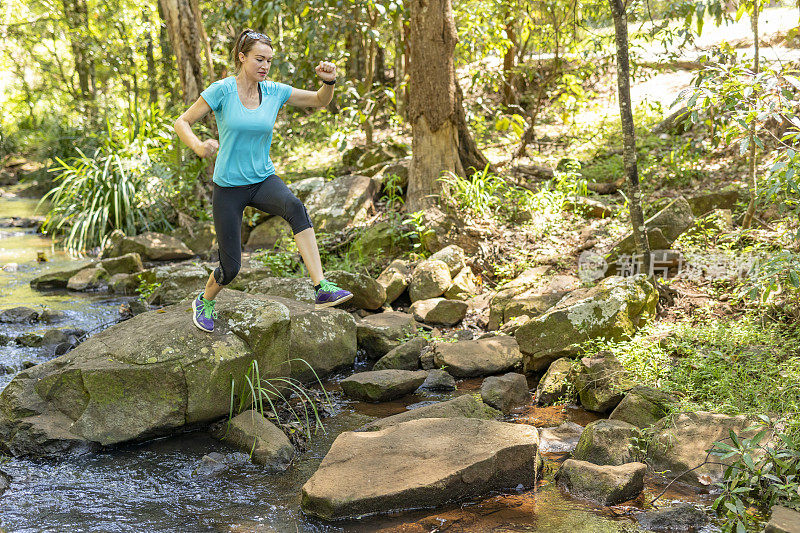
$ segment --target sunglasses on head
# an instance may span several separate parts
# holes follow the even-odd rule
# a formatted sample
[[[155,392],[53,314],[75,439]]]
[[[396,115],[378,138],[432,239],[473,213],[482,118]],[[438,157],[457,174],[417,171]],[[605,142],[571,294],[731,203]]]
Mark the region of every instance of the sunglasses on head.
[[[271,40],[270,37],[266,36],[265,34],[253,31],[249,31],[244,34],[246,38],[248,38],[256,40],[264,40],[268,43],[266,44],[271,44]]]

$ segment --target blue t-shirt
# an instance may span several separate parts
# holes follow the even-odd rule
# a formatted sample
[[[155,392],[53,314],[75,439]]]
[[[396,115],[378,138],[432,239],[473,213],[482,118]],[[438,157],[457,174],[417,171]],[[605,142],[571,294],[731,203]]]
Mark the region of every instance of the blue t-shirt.
[[[215,113],[219,134],[219,148],[212,180],[220,186],[238,186],[258,183],[276,172],[269,155],[273,129],[278,112],[291,95],[292,86],[268,80],[260,82],[262,98],[261,104],[255,109],[249,109],[244,106],[239,98],[235,76],[230,76],[213,83],[200,94]]]

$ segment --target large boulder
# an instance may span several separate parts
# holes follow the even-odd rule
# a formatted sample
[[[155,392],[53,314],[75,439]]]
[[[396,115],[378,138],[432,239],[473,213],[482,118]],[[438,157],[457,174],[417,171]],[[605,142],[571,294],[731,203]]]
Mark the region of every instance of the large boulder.
[[[39,313],[34,309],[22,306],[12,308],[0,311],[0,323],[14,323],[18,324],[25,323],[32,323],[37,321],[39,317]]]
[[[252,280],[252,281],[243,280],[241,283],[237,283],[238,278],[231,283],[231,288],[239,288],[244,291],[250,293],[281,297],[307,303],[315,303],[315,294],[314,287],[310,279],[305,277],[301,278],[271,277],[271,276]]]
[[[546,266],[539,266],[525,269],[520,275],[508,282],[498,287],[497,291],[492,297],[489,306],[490,313],[487,328],[490,330],[497,330],[504,322],[504,310],[507,303],[509,301],[517,295],[527,291],[535,290],[545,284],[545,276],[550,267]]]
[[[375,310],[380,308],[384,303],[386,299],[386,293],[384,287],[371,277],[357,272],[353,273],[341,270],[327,271],[324,278],[351,292],[353,296],[350,301],[346,302],[348,306],[364,309]]]
[[[19,373],[0,394],[0,450],[13,455],[56,455],[71,449],[83,449],[91,445],[108,445],[169,434],[187,427],[206,423],[228,414],[232,390],[237,395],[246,390],[244,375],[254,360],[263,379],[290,375],[289,358],[306,356],[310,359],[328,350],[327,337],[342,327],[340,323],[331,324],[326,331],[316,331],[317,346],[299,349],[293,337],[292,314],[287,305],[271,299],[229,290],[218,296],[219,315],[214,333],[202,332],[192,324],[188,301],[159,310],[143,313],[109,328],[88,339],[67,354]],[[354,329],[350,326],[351,346]],[[297,320],[295,327],[304,327]]]
[[[774,505],[771,509],[771,517],[765,528],[764,533],[800,533],[800,512],[790,508],[778,505]]]
[[[642,527],[650,531],[659,531],[671,532],[678,531],[685,532],[701,530],[709,521],[708,517],[703,510],[689,503],[684,503],[672,507],[641,513],[636,515],[636,519]],[[764,531],[771,533],[768,528]],[[795,530],[800,533],[800,528]]]
[[[412,302],[434,298],[442,296],[452,283],[452,278],[450,274],[450,268],[444,261],[428,259],[419,263],[414,270],[411,277],[409,288],[409,295]]]
[[[585,408],[591,411],[605,413],[614,409],[622,400],[626,392],[635,386],[627,372],[621,364],[611,352],[603,351],[592,357],[585,357],[581,359],[578,368],[575,384],[581,404]]]
[[[501,335],[482,339],[454,342],[440,342],[433,345],[434,363],[436,367],[443,367],[453,376],[459,378],[478,377],[507,372],[521,367],[522,355],[515,339],[509,336]]]
[[[149,303],[159,305],[171,305],[190,297],[196,297],[206,286],[211,270],[203,265],[193,262],[186,262],[174,264],[163,265],[140,274],[147,283],[157,286],[148,299]]]
[[[109,277],[108,273],[100,266],[90,267],[81,270],[69,279],[67,283],[67,288],[71,290],[80,291],[89,291],[105,289],[108,285]]]
[[[651,250],[668,249],[677,238],[694,223],[694,218],[690,204],[683,196],[679,196],[645,222]],[[605,256],[607,266],[605,274],[610,275],[616,272],[618,267],[617,262],[620,256],[633,254],[636,250],[632,232],[614,246],[610,252]],[[653,238],[649,239],[652,233]]]
[[[218,247],[214,222],[210,220],[197,221],[191,228],[187,228],[183,227],[173,232],[173,235],[183,242],[193,253],[201,257],[210,258],[214,252]]]
[[[540,451],[557,453],[572,452],[576,448],[584,428],[573,422],[567,421],[556,427],[540,428]]]
[[[670,478],[680,476],[679,481],[702,487],[708,486],[716,482],[722,481],[725,464],[731,461],[718,458],[697,468],[706,461],[708,452],[716,441],[730,443],[729,435],[731,431],[741,437],[751,437],[755,432],[745,432],[753,423],[744,415],[732,416],[710,412],[699,411],[683,413],[676,416],[663,418],[653,426],[653,438],[647,450],[648,463],[658,472],[666,472],[666,476]]]
[[[353,366],[357,353],[356,322],[352,315],[341,309],[329,308],[317,310],[313,304],[282,297],[269,295],[265,299],[282,304],[289,312],[291,322],[290,327],[289,357],[288,362],[289,371],[288,375],[305,383],[312,383],[333,373]]]
[[[482,400],[488,405],[501,411],[505,414],[509,413],[515,408],[525,406],[529,404],[531,399],[526,377],[521,374],[512,372],[501,376],[491,376],[484,379],[480,391]]]
[[[291,227],[288,222],[279,216],[271,216],[252,230],[249,235],[245,246],[245,250],[252,251],[259,249],[269,250],[273,249],[278,241],[285,237],[292,238],[293,234]]]
[[[600,466],[590,463],[573,459],[568,459],[562,465],[555,476],[559,485],[567,490],[570,494],[595,501],[603,505],[614,505],[637,497],[644,490],[644,476],[648,467],[642,463],[629,463],[618,466]]]
[[[414,371],[404,370],[388,369],[356,373],[340,382],[343,392],[350,398],[362,401],[373,402],[380,402],[389,401],[409,394],[417,389],[427,378],[427,373],[423,370]]]
[[[288,467],[294,453],[294,448],[286,435],[275,425],[257,411],[253,410],[248,410],[241,413],[226,423],[220,424],[215,432],[215,436],[228,443],[234,447],[250,455],[252,462],[264,466],[267,472],[284,472]]]
[[[459,245],[452,244],[441,249],[430,256],[429,260],[436,261],[436,260],[444,262],[448,266],[449,270],[450,276],[454,277],[466,266],[464,250]]]
[[[623,421],[640,428],[649,427],[668,414],[672,405],[676,404],[676,398],[669,394],[654,388],[643,386],[637,386],[629,391],[609,416],[610,419]]]
[[[736,206],[737,202],[741,200],[746,200],[748,194],[747,190],[736,186],[728,186],[716,191],[710,191],[693,195],[687,199],[694,216],[698,217],[717,209],[728,209],[733,210]]]
[[[419,369],[420,364],[419,360],[422,349],[428,346],[428,341],[421,337],[415,337],[393,349],[375,363],[373,370],[395,369],[404,370],[415,370]]]
[[[559,401],[567,400],[574,396],[575,361],[567,358],[561,358],[551,363],[539,382],[535,394],[535,401],[540,404],[547,406]]]
[[[631,449],[632,439],[641,435],[636,427],[626,422],[600,419],[587,425],[584,430],[573,454],[573,458],[583,461],[587,461],[599,465],[619,465],[635,461],[637,454]]]
[[[343,229],[349,225],[365,221],[369,210],[373,204],[373,199],[377,191],[374,183],[370,177],[359,175],[349,175],[339,177],[326,183],[320,188],[312,192],[306,200],[305,205],[316,231],[334,232]]]
[[[409,238],[403,235],[401,229],[396,225],[386,221],[381,221],[366,227],[363,232],[354,240],[350,246],[350,251],[358,255],[363,260],[375,259],[381,256],[386,256],[393,257],[405,250],[409,249],[411,245]]]
[[[418,300],[413,303],[410,310],[415,319],[426,324],[439,324],[449,326],[453,326],[462,320],[466,315],[468,308],[468,304],[460,300],[450,300],[443,298],[429,298],[431,299]]]
[[[357,322],[357,329],[358,347],[364,351],[369,359],[379,359],[401,344],[404,339],[416,332],[417,325],[412,315],[406,313],[391,311],[368,316]]]
[[[303,202],[305,202],[309,195],[316,190],[317,190],[324,186],[325,182],[324,178],[320,177],[312,177],[291,182],[287,184],[288,187],[297,198]]]
[[[32,289],[43,291],[43,290],[60,289],[66,288],[69,279],[79,272],[84,269],[88,265],[84,265],[62,271],[49,272],[45,274],[38,276],[30,281],[30,285]]]
[[[315,473],[303,487],[301,506],[304,512],[327,520],[388,512],[405,508],[433,507],[457,500],[481,496],[497,490],[533,486],[540,475],[537,428],[525,425],[463,418],[445,419],[434,418],[404,422],[373,433],[346,432],[339,435]]]
[[[591,289],[574,291],[543,315],[520,326],[514,334],[525,357],[525,371],[540,371],[546,369],[551,362],[563,356],[571,355],[579,344],[596,337],[604,337],[608,339],[618,339],[630,334],[654,316],[658,297],[657,291],[644,274],[629,277],[612,277],[604,279]]]
[[[470,267],[464,267],[453,279],[451,286],[444,292],[444,297],[448,299],[466,300],[476,295],[478,291],[478,281]]]
[[[502,413],[469,394],[465,394],[450,400],[427,405],[374,421],[363,426],[357,431],[373,431],[404,422],[426,418],[473,418],[487,420],[498,419],[502,417]]]
[[[161,261],[187,259],[196,255],[183,242],[173,236],[155,232],[146,232],[133,237],[123,237],[111,248],[104,252],[103,257],[117,257],[130,253],[138,253],[144,260]]]
[[[381,272],[376,281],[383,286],[386,292],[386,304],[391,304],[403,293],[408,286],[412,270],[412,262],[407,260],[399,259],[395,259]]]
[[[138,253],[132,252],[117,257],[104,259],[99,262],[99,266],[103,268],[108,274],[110,276],[117,274],[132,274],[144,271],[144,269],[141,257]]]

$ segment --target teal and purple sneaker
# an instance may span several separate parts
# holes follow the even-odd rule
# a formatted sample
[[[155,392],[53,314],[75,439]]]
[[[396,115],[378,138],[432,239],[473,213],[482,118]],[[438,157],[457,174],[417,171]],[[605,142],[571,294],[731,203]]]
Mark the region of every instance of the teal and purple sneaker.
[[[213,332],[214,328],[214,323],[213,319],[217,317],[217,313],[214,308],[215,304],[215,300],[208,300],[203,297],[203,292],[192,302],[193,316],[193,323],[200,329],[207,332]]]
[[[353,294],[350,292],[340,288],[332,282],[322,279],[320,282],[320,289],[316,291],[315,309],[320,309],[337,305],[346,301],[352,298]]]

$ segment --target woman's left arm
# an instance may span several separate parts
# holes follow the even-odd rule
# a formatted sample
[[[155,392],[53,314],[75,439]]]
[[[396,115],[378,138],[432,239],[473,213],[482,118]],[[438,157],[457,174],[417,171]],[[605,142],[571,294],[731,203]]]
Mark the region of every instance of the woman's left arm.
[[[321,88],[317,92],[293,88],[291,93],[286,103],[294,106],[303,107],[326,107],[330,102],[333,95],[333,85],[323,83]],[[330,82],[336,80],[336,67],[332,62],[321,61],[315,70],[321,80]]]

